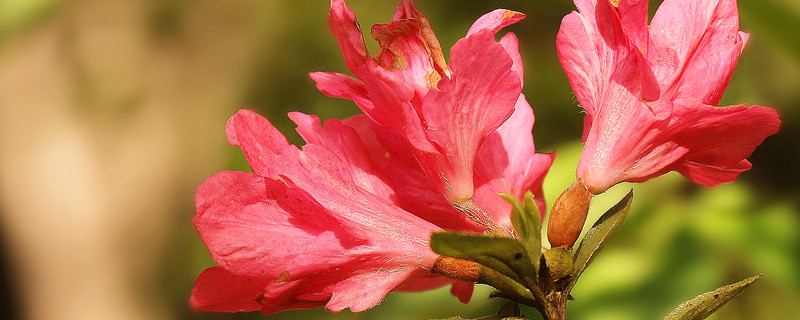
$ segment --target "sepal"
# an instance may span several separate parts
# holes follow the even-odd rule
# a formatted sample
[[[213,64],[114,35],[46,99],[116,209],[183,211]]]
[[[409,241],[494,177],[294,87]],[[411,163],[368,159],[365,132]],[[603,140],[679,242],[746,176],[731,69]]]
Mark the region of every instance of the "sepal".
[[[434,232],[430,244],[433,251],[440,255],[473,261],[492,269],[522,284],[526,283],[526,279],[535,279],[535,271],[526,250],[521,243],[511,238],[488,234],[482,234],[447,232]]]
[[[537,205],[534,201],[534,195],[529,191],[524,194],[524,206],[518,199],[512,195],[503,193],[499,195],[510,204],[512,205],[512,210],[510,216],[511,222],[522,245],[525,249],[533,265],[534,269],[538,272],[541,253],[541,223],[539,210]]]

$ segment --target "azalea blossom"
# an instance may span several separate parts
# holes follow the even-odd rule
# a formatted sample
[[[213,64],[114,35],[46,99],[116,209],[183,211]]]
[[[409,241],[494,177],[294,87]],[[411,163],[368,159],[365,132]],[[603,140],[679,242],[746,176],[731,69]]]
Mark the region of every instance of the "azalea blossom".
[[[448,128],[449,136],[480,136],[473,152],[459,154],[469,157],[470,204],[481,205],[482,219],[466,215],[447,201],[439,183],[449,175],[430,176],[431,169],[453,159],[446,148],[424,156],[407,131],[394,122],[376,121],[376,114],[388,105],[358,100],[381,96],[377,94],[351,96],[361,106],[368,104],[376,109],[344,120],[331,119],[322,124],[318,117],[295,112],[289,115],[306,144],[300,149],[291,144],[267,119],[245,109],[230,118],[226,130],[230,143],[241,147],[253,172],[222,171],[206,180],[197,191],[195,225],[218,266],[207,269],[198,277],[190,300],[195,309],[228,312],[259,310],[266,314],[283,310],[324,306],[334,312],[348,308],[356,312],[375,306],[392,290],[419,291],[452,284],[451,292],[465,303],[471,297],[474,279],[470,270],[464,270],[432,252],[428,243],[432,232],[443,230],[483,232],[495,228],[510,230],[509,206],[497,194],[508,193],[520,198],[527,191],[533,191],[543,214],[544,204],[540,185],[553,160],[553,155],[536,154],[531,131],[534,121],[533,110],[517,89],[508,111],[492,129],[480,134],[470,131],[474,126]],[[364,65],[386,78],[372,85],[338,74],[313,73],[322,90],[337,90],[352,84],[353,91],[380,84],[387,94],[412,88],[427,92],[417,98],[464,100],[493,98],[480,86],[486,83],[455,82],[472,74],[469,68],[455,63],[427,76],[445,75],[436,81],[440,87],[417,86],[415,63],[384,65],[364,55]],[[481,41],[517,53],[515,37],[505,36],[499,45],[485,28],[498,28],[508,21],[506,11],[495,11],[480,18],[468,33],[483,33]],[[331,26],[337,38],[358,29],[353,14],[342,1],[331,1]],[[408,2],[402,2],[393,22],[376,28],[427,25],[427,20]],[[493,116],[468,114],[485,111],[477,105],[447,113],[431,111],[442,124]],[[505,66],[515,79],[509,82],[522,84],[518,53]],[[436,145],[434,128],[425,126],[420,129],[427,144]],[[417,35],[431,49],[433,36],[429,26]],[[410,101],[400,102],[384,97],[383,103],[397,103],[416,108]],[[360,55],[344,55],[349,66]],[[440,276],[442,269],[450,276],[458,281]],[[400,43],[387,36],[378,40]],[[442,57],[427,56],[431,62]],[[487,100],[481,105],[496,106]]]
[[[370,33],[378,42],[380,48],[374,57],[370,57],[354,14],[342,0],[332,0],[329,23],[338,42],[347,65],[357,78],[337,73],[311,73],[320,91],[330,96],[353,100],[370,119],[381,126],[392,129],[408,143],[414,156],[437,191],[463,211],[470,212],[471,199],[475,193],[475,158],[484,140],[511,116],[517,105],[528,106],[521,94],[522,82],[522,67],[516,37],[510,33],[495,41],[495,33],[505,26],[515,23],[525,16],[521,13],[499,9],[483,16],[470,28],[466,36],[452,47],[449,64],[445,62],[441,47],[427,19],[408,0],[400,4],[391,23],[373,26]],[[541,155],[537,164],[546,162],[551,157]],[[532,150],[525,155],[526,160],[534,155]],[[526,167],[521,171],[539,170]]]
[[[430,233],[441,228],[402,209],[391,200],[395,195],[382,170],[369,156],[354,129],[337,120],[329,120],[323,128],[317,117],[296,113],[291,116],[299,126],[298,130],[309,142],[301,150],[293,145],[264,118],[244,109],[231,118],[226,129],[230,143],[241,147],[254,172],[223,171],[211,177],[200,186],[197,195],[197,214],[193,222],[218,266],[207,269],[198,277],[191,299],[192,306],[200,310],[232,312],[259,310],[266,314],[283,310],[324,306],[333,311],[349,308],[356,312],[365,310],[379,303],[388,292],[404,285],[412,289],[427,289],[455,282],[444,278],[427,279],[438,258],[429,248]],[[472,293],[472,283],[454,285],[454,293],[466,301]]]
[[[746,159],[765,138],[777,132],[780,124],[778,114],[771,108],[743,105],[717,107],[749,35],[739,30],[737,6],[735,0],[664,0],[648,27],[648,1],[621,0],[616,8],[609,0],[574,0],[578,10],[564,17],[557,39],[558,53],[563,67],[578,100],[586,112],[584,131],[585,146],[577,170],[577,176],[591,192],[597,194],[620,182],[641,182],[671,171],[678,171],[692,181],[709,186],[732,181],[742,172],[752,168]]]

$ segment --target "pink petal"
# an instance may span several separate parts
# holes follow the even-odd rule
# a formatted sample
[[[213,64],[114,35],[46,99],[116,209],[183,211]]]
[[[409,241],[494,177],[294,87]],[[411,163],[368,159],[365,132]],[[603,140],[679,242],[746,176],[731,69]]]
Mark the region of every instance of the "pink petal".
[[[253,171],[258,175],[275,179],[280,179],[280,173],[285,169],[284,162],[293,164],[299,162],[299,150],[294,146],[289,144],[287,139],[269,121],[250,110],[241,110],[230,118],[226,126],[226,133],[229,141],[232,145],[241,147]]]
[[[616,135],[618,141],[610,145],[601,146],[590,136],[578,167],[578,175],[592,192],[599,193],[620,181],[641,182],[673,170],[678,171],[694,181],[709,186],[732,181],[741,172],[750,168],[749,163],[745,160],[766,137],[777,132],[780,122],[777,113],[772,109],[756,106],[748,108],[744,106],[716,107],[699,104],[693,100],[676,100],[673,114],[669,119],[659,120],[646,111],[631,112],[620,133]],[[600,141],[605,139],[597,135]]]
[[[452,202],[471,198],[473,191],[472,173],[475,153],[485,137],[502,124],[505,119],[510,116],[521,90],[519,76],[511,69],[513,62],[503,46],[495,42],[491,32],[484,30],[460,41],[452,48],[450,65],[453,75],[451,79],[444,78],[440,81],[438,89],[432,89],[425,98],[423,105],[423,113],[428,126],[427,133],[430,140],[436,144],[439,152],[431,156],[430,162],[420,159],[429,178],[438,177],[434,182],[439,190]]]
[[[333,119],[327,120],[323,128],[318,117],[297,112],[293,112],[288,115],[298,126],[296,130],[307,143],[325,146],[349,166],[354,183],[362,190],[376,196],[388,199],[395,197],[395,193],[383,168],[373,161],[368,150],[361,141],[356,131],[349,127],[343,125],[341,120]]]
[[[741,172],[746,171],[752,168],[752,164],[746,160],[742,160],[742,161],[734,165],[723,167],[702,164],[689,161],[684,163],[674,170],[679,172],[686,177],[695,182],[707,186],[712,187],[722,183],[733,182]]]
[[[497,9],[493,11],[485,14],[475,21],[468,31],[466,36],[468,37],[484,30],[487,30],[494,34],[503,28],[524,19],[525,14],[518,12],[502,9]]]
[[[329,251],[322,245],[318,249],[310,248],[308,252],[294,261],[281,280],[267,284],[263,298],[260,302],[264,308],[261,312],[268,313],[284,310],[289,306],[304,302],[322,301],[329,310],[336,312],[349,308],[356,313],[365,310],[376,305],[390,292],[403,284],[428,273],[422,266],[424,259],[420,254],[396,252],[387,247],[379,249],[371,246],[363,246],[350,249],[344,254]]]
[[[497,9],[489,13],[485,14],[475,21],[467,33],[467,37],[477,33],[483,30],[488,30],[495,34],[505,27],[520,21],[525,18],[524,14],[519,12],[502,9]],[[519,44],[516,36],[512,33],[508,33],[503,36],[499,42],[506,50],[513,61],[512,69],[517,72],[520,78],[520,83],[523,84],[523,75],[522,62],[519,50]]]
[[[431,231],[436,229],[433,225],[398,208],[383,196],[378,196],[364,191],[358,187],[356,180],[359,174],[337,155],[345,152],[335,150],[336,146],[325,146],[314,144],[304,145],[302,153],[287,143],[285,137],[275,135],[276,129],[264,118],[250,111],[240,111],[229,120],[227,131],[236,139],[228,138],[238,142],[255,173],[267,175],[274,179],[284,181],[294,188],[301,190],[334,215],[337,220],[353,234],[368,232],[381,236],[406,237],[407,243],[426,243]],[[348,208],[359,208],[359,210],[342,210]]]
[[[406,283],[401,287],[397,289],[398,291],[411,292],[416,292],[430,290],[449,284],[451,284],[451,294],[457,298],[463,303],[468,303],[472,296],[474,287],[474,283],[462,282],[434,275],[430,275],[421,277]]]
[[[365,63],[369,58],[369,54],[365,45],[362,34],[355,15],[347,5],[344,0],[331,0],[329,15],[329,26],[338,42],[344,58],[345,62],[349,69],[355,73],[357,68]]]
[[[540,214],[544,214],[546,209],[543,196],[542,185],[545,175],[548,171],[554,159],[554,155],[536,154],[532,133],[534,118],[533,111],[523,95],[519,95],[513,115],[501,126],[486,138],[476,157],[475,172],[476,189],[474,200],[479,206],[493,215],[495,221],[503,225],[509,223],[510,205],[498,196],[499,192],[511,194],[521,199],[526,191],[533,192],[540,207]]]
[[[348,99],[354,101],[359,108],[363,110],[371,110],[375,107],[369,97],[369,94],[361,81],[346,75],[338,73],[317,72],[313,72],[308,75],[316,82],[317,89],[324,94],[330,97]]]
[[[393,131],[377,125],[361,114],[344,120],[344,124],[356,130],[362,142],[370,153],[373,159],[383,170],[394,187],[396,195],[395,204],[408,211],[444,229],[453,230],[483,232],[483,228],[474,223],[452,207],[432,185],[413,156],[413,151],[405,142],[402,137]]]
[[[624,32],[631,42],[631,44],[642,52],[647,52],[649,39],[648,24],[648,0],[623,0],[619,2],[618,9],[621,25]]]
[[[416,8],[412,0],[403,0],[398,6],[394,15],[393,21],[396,21],[406,19],[412,19],[420,24],[420,33],[424,41],[435,69],[439,74],[441,76],[449,76],[449,72],[447,67],[442,48],[437,38],[434,33],[431,25],[427,18]]]
[[[370,110],[362,109],[373,121],[385,127],[391,128],[405,137],[415,148],[428,152],[433,152],[436,148],[427,138],[419,114],[418,106],[421,102],[414,104],[416,96],[414,88],[404,83],[402,77],[394,72],[385,69],[375,63],[371,63],[362,67],[357,74],[362,80],[373,103],[376,108]]]
[[[499,42],[506,50],[509,55],[513,61],[512,70],[518,74],[520,81],[521,87],[524,83],[524,76],[522,60],[519,50],[519,43],[517,37],[512,33],[508,33],[502,37]]]
[[[621,23],[615,9],[608,1],[574,0],[580,12],[574,12],[568,15],[563,20],[556,41],[557,49],[560,61],[575,94],[581,105],[587,113],[586,119],[588,128],[597,112],[597,107],[607,84],[609,83],[618,63],[629,54],[629,42],[623,32]]]
[[[413,87],[419,96],[424,95],[428,88],[434,86],[440,77],[434,69],[429,51],[426,45],[425,40],[421,33],[421,24],[415,20],[401,20],[385,24],[374,25],[371,30],[372,36],[379,42],[379,49],[375,59],[380,62],[384,68],[396,71],[403,79],[404,83]]]
[[[309,214],[313,208],[301,213],[312,219],[300,225],[293,222],[292,215],[279,206],[276,201],[268,199],[265,183],[265,179],[247,172],[223,171],[207,179],[200,187],[196,196],[197,214],[194,219],[194,224],[215,261],[228,270],[240,275],[255,277],[277,275],[285,266],[280,264],[296,256],[303,246],[314,237],[314,232],[319,233],[325,226],[314,225],[315,222],[326,223],[335,223],[334,219]],[[275,247],[263,245],[266,243],[275,244]]]
[[[697,103],[695,100],[676,100],[676,121],[684,125],[680,128],[676,128],[675,139],[680,145],[686,146],[689,152],[681,159],[684,163],[675,169],[699,184],[710,186],[733,181],[740,172],[750,169],[751,165],[746,159],[765,138],[778,132],[780,124],[779,116],[775,110],[759,106],[748,107],[744,105],[724,107],[714,107]]]
[[[463,303],[467,303],[470,301],[474,291],[474,283],[462,282],[454,282],[451,288],[451,294],[455,296]]]
[[[269,280],[234,275],[219,267],[212,267],[205,270],[198,276],[191,294],[190,303],[193,309],[204,311],[227,312],[246,312],[259,310],[263,307],[257,303],[255,298],[263,291],[266,284]]]
[[[667,99],[680,97],[700,99],[704,104],[717,105],[725,91],[748,36],[739,32],[738,13],[735,0],[709,0],[687,1],[666,0],[660,6],[651,23],[650,44],[647,58],[653,65],[653,69],[664,91],[669,91]]]

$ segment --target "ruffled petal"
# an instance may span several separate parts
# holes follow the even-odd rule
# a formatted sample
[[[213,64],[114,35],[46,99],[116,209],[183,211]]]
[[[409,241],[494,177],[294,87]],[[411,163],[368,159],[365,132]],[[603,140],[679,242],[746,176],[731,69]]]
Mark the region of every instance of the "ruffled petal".
[[[506,226],[509,222],[510,205],[497,195],[501,193],[508,193],[521,199],[526,191],[530,191],[536,195],[536,199],[540,207],[540,214],[544,214],[546,209],[543,196],[542,185],[544,178],[554,159],[554,155],[536,154],[532,132],[534,121],[533,111],[523,95],[519,95],[513,115],[504,124],[486,138],[476,157],[475,176],[477,188],[473,199],[481,208],[491,213],[496,222]]]
[[[435,69],[439,74],[441,76],[449,76],[449,71],[447,67],[442,48],[437,38],[429,21],[415,6],[413,0],[403,0],[398,6],[395,12],[393,20],[396,21],[406,19],[412,19],[419,23],[420,27],[420,33],[424,41]]]
[[[521,86],[525,85],[524,84],[524,76],[522,60],[519,50],[519,43],[517,37],[512,33],[508,33],[502,37],[499,42],[503,47],[512,59],[513,64],[511,69],[516,72],[519,77]]]
[[[346,308],[359,312],[377,305],[388,293],[404,283],[429,273],[423,267],[426,260],[421,253],[397,251],[391,244],[374,244],[331,250],[326,242],[338,242],[331,233],[324,233],[313,245],[306,247],[304,252],[292,261],[291,265],[274,281],[267,284],[263,294],[259,299],[263,313],[268,314],[304,305],[315,307],[325,305],[329,310],[338,312]]]
[[[675,142],[689,150],[681,160],[683,162],[675,169],[697,183],[712,186],[733,181],[740,172],[750,169],[751,165],[746,159],[767,137],[778,132],[780,124],[779,116],[775,110],[759,106],[748,107],[743,105],[724,107],[715,107],[701,104],[693,100],[676,100],[675,129]]]
[[[356,131],[349,127],[343,125],[341,120],[331,119],[326,121],[324,127],[321,124],[319,117],[298,112],[293,112],[288,115],[298,126],[297,131],[304,140],[309,144],[325,146],[329,150],[336,154],[336,156],[348,166],[354,183],[361,190],[386,199],[391,199],[396,197],[393,189],[382,168],[377,165],[370,156],[370,152],[361,141]]]
[[[401,76],[374,63],[363,65],[357,74],[362,80],[375,108],[371,109],[361,109],[368,116],[377,123],[385,127],[391,128],[402,135],[415,148],[427,152],[432,152],[436,150],[434,144],[426,137],[422,121],[419,115],[418,104],[413,103],[416,96],[414,88],[404,83]]]
[[[318,72],[313,72],[308,75],[316,82],[317,89],[324,94],[330,97],[348,99],[353,101],[361,110],[373,110],[374,106],[370,98],[367,90],[361,81],[346,75],[338,73]]]
[[[302,251],[303,246],[313,240],[316,235],[328,229],[327,225],[336,224],[336,220],[312,206],[299,212],[285,208],[293,203],[280,204],[274,199],[280,197],[280,185],[273,182],[268,191],[265,179],[248,172],[223,171],[207,179],[200,187],[196,196],[197,214],[194,218],[194,224],[215,261],[227,270],[243,276],[255,277],[276,276],[286,267],[286,263]]]
[[[450,293],[455,296],[463,303],[467,303],[470,301],[474,291],[474,283],[462,282],[456,282],[452,285]]]
[[[449,201],[458,201],[470,198],[474,190],[472,176],[475,155],[484,138],[498,127],[513,113],[514,105],[521,91],[521,85],[518,75],[511,69],[513,62],[503,46],[495,42],[491,32],[484,30],[460,41],[452,48],[450,65],[453,75],[450,79],[442,79],[439,83],[439,87],[430,91],[424,100],[423,111],[428,128],[426,129],[429,139],[436,144],[438,152],[420,160],[428,176]]]
[[[242,276],[238,276],[226,271],[220,267],[212,267],[203,271],[197,278],[190,297],[190,304],[194,309],[202,311],[229,312],[245,312],[256,311],[263,308],[257,303],[256,299],[264,290],[264,288],[269,280]]]
[[[285,145],[286,139],[278,132],[279,137],[274,134],[277,130],[264,118],[250,111],[243,110],[232,117],[228,124],[227,132],[235,136],[253,170],[259,174],[268,174],[274,179],[281,179],[291,186],[308,193],[310,197],[333,214],[337,220],[346,227],[358,229],[352,232],[372,232],[399,239],[404,237],[407,243],[427,245],[430,232],[435,229],[433,225],[398,208],[384,197],[365,192],[357,186],[358,172],[335,154],[344,152],[329,149],[336,145],[327,146],[308,144],[303,147],[302,154],[295,146]],[[343,208],[359,208],[359,210],[343,210]]]
[[[598,111],[603,94],[620,60],[624,59],[629,53],[629,42],[624,34],[620,20],[615,8],[607,1],[575,0],[579,12],[572,12],[563,19],[556,40],[557,49],[560,61],[575,94],[581,105],[587,113],[587,127],[591,124]]]
[[[660,6],[651,23],[650,44],[648,58],[658,79],[667,95],[664,99],[685,98],[700,99],[704,104],[717,105],[726,89],[733,71],[747,39],[747,35],[739,31],[738,11],[735,0],[710,0],[688,1],[666,0]]]
[[[525,15],[524,13],[503,9],[497,9],[493,11],[483,15],[475,21],[468,31],[466,35],[468,37],[482,31],[487,30],[493,34],[498,32],[503,28],[524,19]]]
[[[374,25],[371,30],[372,36],[378,41],[379,50],[375,58],[384,68],[389,69],[402,76],[404,83],[414,88],[417,96],[423,96],[429,87],[435,86],[440,76],[434,69],[431,58],[420,30],[421,26],[417,20],[400,20],[385,24]]]
[[[647,52],[649,39],[648,22],[648,0],[623,0],[619,2],[618,11],[622,28],[625,34],[635,48],[642,52]]]
[[[630,112],[628,120],[618,135],[618,142],[605,144],[597,143],[590,137],[578,168],[578,175],[592,192],[598,193],[619,182],[642,182],[673,170],[678,171],[695,182],[710,186],[733,181],[739,173],[750,168],[750,164],[745,160],[766,137],[777,133],[780,123],[777,113],[772,109],[756,106],[749,108],[745,106],[717,107],[700,104],[694,100],[678,99],[675,104],[671,118],[659,120],[641,106],[638,111]],[[614,138],[606,131],[608,141]],[[598,140],[605,140],[598,135]]]
[[[329,15],[329,26],[339,44],[342,53],[346,64],[349,69],[354,72],[369,59],[369,54],[363,39],[363,35],[356,19],[356,16],[343,0],[331,0]]]
[[[432,185],[419,165],[413,155],[414,151],[405,142],[402,137],[392,130],[377,125],[361,114],[344,120],[344,124],[355,130],[371,155],[373,160],[381,167],[392,184],[396,195],[395,204],[407,211],[446,230],[456,230],[482,232],[484,229],[453,208]]]

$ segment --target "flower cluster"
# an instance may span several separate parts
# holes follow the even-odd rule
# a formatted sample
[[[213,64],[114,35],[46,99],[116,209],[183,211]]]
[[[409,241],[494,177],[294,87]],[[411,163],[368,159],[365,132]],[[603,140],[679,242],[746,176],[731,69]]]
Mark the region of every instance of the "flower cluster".
[[[335,312],[347,308],[358,312],[376,305],[392,290],[420,291],[452,283],[452,293],[467,302],[474,284],[451,280],[431,273],[441,259],[428,247],[431,233],[438,230],[482,231],[499,230],[510,232],[509,205],[496,194],[505,192],[521,198],[526,191],[534,191],[544,213],[541,184],[554,156],[535,153],[531,131],[534,120],[533,111],[521,93],[522,73],[516,38],[510,33],[495,42],[494,33],[524,17],[516,12],[497,10],[481,17],[451,51],[450,64],[446,64],[439,44],[426,18],[408,1],[401,3],[391,23],[373,26],[372,34],[381,47],[375,57],[369,56],[353,12],[340,0],[332,0],[329,22],[349,68],[359,79],[336,73],[315,73],[311,75],[323,93],[352,100],[366,113],[343,120],[326,120],[323,126],[317,117],[296,112],[289,115],[307,144],[300,149],[288,143],[285,137],[263,117],[244,109],[229,120],[226,130],[230,143],[241,147],[254,173],[223,171],[205,181],[198,190],[195,226],[219,267],[209,268],[198,277],[190,302],[199,310],[235,312],[259,310],[266,314],[283,310],[324,306]]]
[[[257,310],[267,314],[284,310],[325,306],[330,311],[362,311],[377,305],[391,290],[420,291],[452,284],[451,292],[465,303],[471,298],[476,266],[433,253],[430,243],[432,233],[443,230],[493,234],[518,239],[511,220],[512,205],[497,195],[503,193],[520,200],[530,191],[540,214],[546,212],[541,184],[555,156],[535,153],[532,130],[535,115],[522,92],[523,70],[517,37],[510,32],[495,39],[499,30],[524,18],[522,13],[499,9],[481,16],[451,49],[448,62],[428,20],[408,1],[401,1],[390,23],[372,26],[371,33],[380,48],[370,56],[355,16],[343,0],[331,0],[329,24],[352,76],[318,71],[310,75],[320,91],[328,96],[352,100],[364,113],[350,118],[321,121],[317,116],[289,113],[306,145],[294,147],[267,119],[245,109],[229,119],[226,129],[229,142],[241,148],[253,172],[222,171],[207,179],[197,190],[195,226],[218,266],[206,269],[197,279],[190,301],[197,310],[232,312]],[[564,17],[557,39],[558,55],[578,100],[586,112],[584,132],[585,147],[576,171],[578,181],[556,201],[550,220],[550,243],[567,254],[580,233],[591,197],[622,181],[641,182],[674,170],[696,182],[710,186],[732,181],[751,166],[746,159],[765,138],[777,132],[780,122],[774,110],[758,106],[717,107],[748,36],[739,30],[735,0],[665,0],[648,27],[647,1],[574,0],[578,10]],[[539,250],[536,246],[534,263],[539,267]]]
[[[585,146],[577,170],[577,176],[592,193],[600,193],[621,181],[641,182],[674,170],[695,182],[709,186],[732,181],[743,171],[751,169],[751,165],[746,159],[765,138],[777,132],[780,122],[775,110],[759,106],[748,107],[744,105],[717,107],[728,84],[749,35],[739,30],[736,0],[667,0],[663,2],[648,27],[648,1],[621,0],[616,8],[610,1],[575,0],[579,12],[573,12],[564,18],[557,38],[557,46],[560,60],[576,96],[586,112],[584,131]]]

